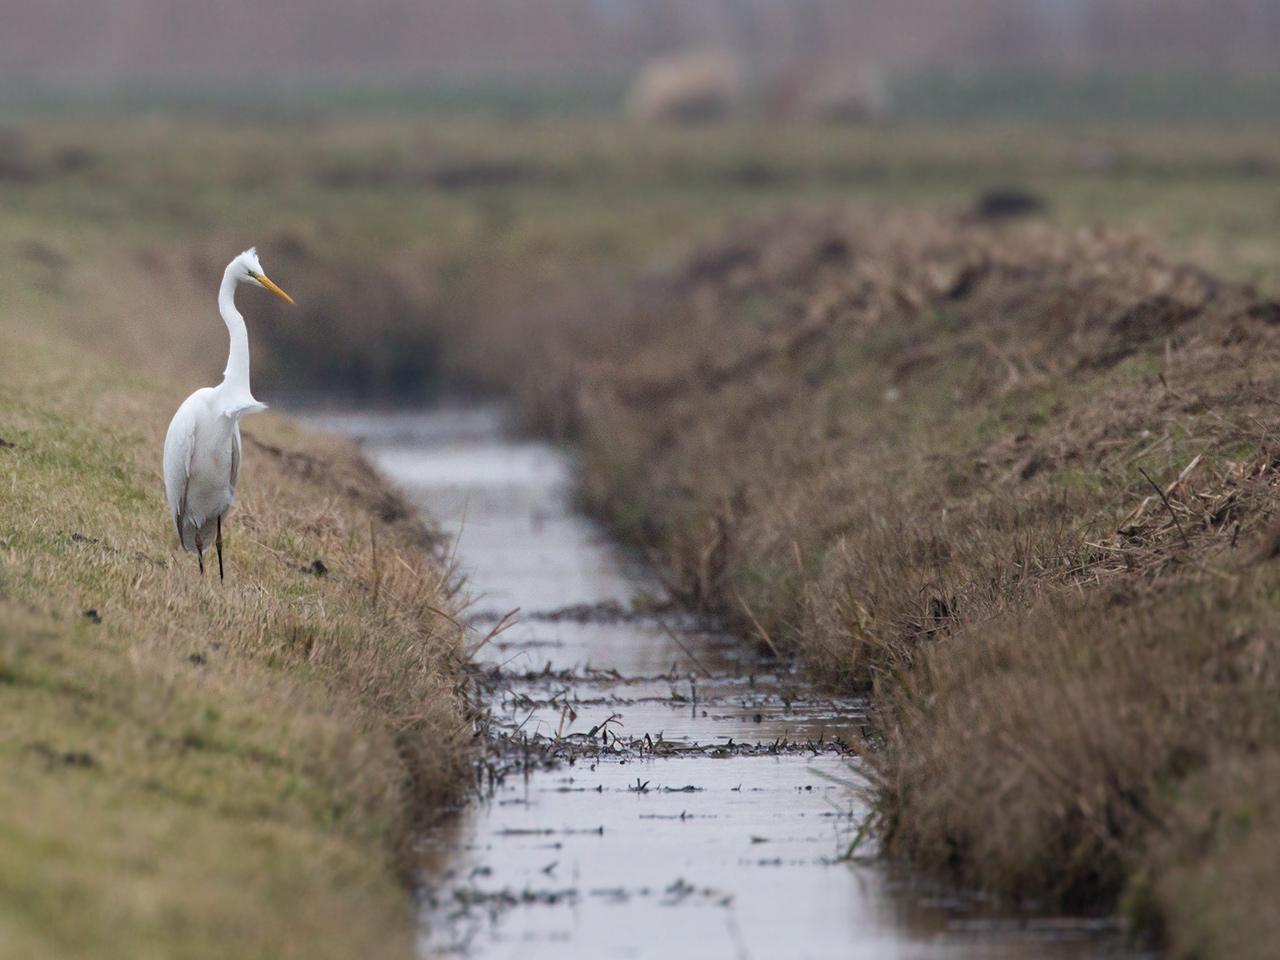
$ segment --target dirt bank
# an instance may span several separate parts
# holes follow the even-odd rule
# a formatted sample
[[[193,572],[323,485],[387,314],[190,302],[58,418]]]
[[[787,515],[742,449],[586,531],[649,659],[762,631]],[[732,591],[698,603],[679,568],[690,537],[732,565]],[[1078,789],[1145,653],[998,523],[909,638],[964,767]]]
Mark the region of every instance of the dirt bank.
[[[720,614],[761,645],[799,655],[827,684],[873,687],[879,709],[880,820],[889,850],[956,871],[966,880],[1012,896],[1048,898],[1091,910],[1127,904],[1182,955],[1243,956],[1267,943],[1264,883],[1280,833],[1277,800],[1265,774],[1280,758],[1274,512],[1280,306],[1114,233],[1061,233],[1039,225],[995,229],[927,217],[843,213],[748,223],[628,292],[571,302],[516,386],[532,418],[568,429],[584,450],[584,495],[617,529],[649,551],[689,603]]]

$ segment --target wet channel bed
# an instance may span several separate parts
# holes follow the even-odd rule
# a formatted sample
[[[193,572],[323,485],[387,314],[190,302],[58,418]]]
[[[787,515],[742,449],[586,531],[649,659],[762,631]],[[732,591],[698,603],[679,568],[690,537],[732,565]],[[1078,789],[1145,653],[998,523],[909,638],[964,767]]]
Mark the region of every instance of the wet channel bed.
[[[355,414],[312,418],[320,425],[362,440],[375,464],[455,536],[458,561],[469,579],[471,636],[478,639],[505,625],[477,654],[476,692],[491,708],[485,759],[477,766],[477,801],[459,822],[429,838],[449,866],[420,893],[422,956],[508,957],[821,958],[988,958],[1069,960],[1131,956],[1108,924],[1072,918],[999,916],[981,900],[932,887],[873,860],[867,842],[848,855],[866,815],[857,758],[851,749],[863,721],[863,702],[818,695],[793,674],[697,621],[666,608],[659,585],[573,507],[571,458],[547,444],[513,437],[499,408],[486,407],[403,414]]]

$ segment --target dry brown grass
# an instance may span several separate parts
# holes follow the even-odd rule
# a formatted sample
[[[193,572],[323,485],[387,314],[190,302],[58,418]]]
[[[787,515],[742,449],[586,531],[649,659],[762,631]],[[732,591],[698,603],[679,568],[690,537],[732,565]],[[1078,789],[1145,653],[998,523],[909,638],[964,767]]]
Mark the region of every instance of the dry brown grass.
[[[313,436],[271,413],[248,421],[241,495],[227,527],[228,581],[198,574],[193,560],[176,548],[160,485],[159,453],[168,416],[194,382],[179,388],[158,371],[181,368],[174,352],[184,341],[145,305],[158,301],[141,271],[130,273],[133,297],[85,272],[69,287],[38,289],[13,276],[13,295],[0,321],[0,699],[0,953],[33,956],[347,957],[412,955],[414,925],[403,877],[413,865],[412,831],[460,795],[468,770],[470,726],[458,684],[463,638],[449,616],[452,590],[424,527],[346,443]],[[185,330],[207,320],[209,345],[219,342],[215,311],[204,303]],[[152,351],[125,358],[150,321],[157,332]],[[88,349],[82,323],[103,327]],[[131,316],[119,312],[130,299],[143,308]]]
[[[1214,901],[1202,924],[1179,919],[1168,927],[1177,952],[1263,939],[1257,923],[1238,931],[1241,898],[1266,913],[1248,885],[1213,890],[1212,860],[1246,848],[1241,831],[1268,849],[1276,834],[1270,803],[1230,790],[1211,799],[1193,786],[1219,764],[1253,770],[1252,754],[1280,748],[1280,709],[1274,705],[1280,643],[1270,614],[1280,587],[1270,535],[1278,467],[1273,398],[1280,394],[1280,306],[1162,257],[1148,245],[1116,232],[1061,233],[1038,225],[993,229],[940,218],[844,213],[748,224],[628,293],[570,307],[517,388],[535,420],[568,425],[583,447],[587,501],[652,554],[687,601],[718,613],[766,646],[795,652],[827,683],[875,687],[882,744],[873,757],[886,848],[959,872],[966,880],[1017,898],[1049,898],[1092,910],[1112,905],[1126,888],[1147,917],[1181,917],[1184,896]],[[1236,804],[1251,810],[1247,828],[1225,829],[1208,811]],[[1243,878],[1265,868],[1249,856],[1234,869]]]

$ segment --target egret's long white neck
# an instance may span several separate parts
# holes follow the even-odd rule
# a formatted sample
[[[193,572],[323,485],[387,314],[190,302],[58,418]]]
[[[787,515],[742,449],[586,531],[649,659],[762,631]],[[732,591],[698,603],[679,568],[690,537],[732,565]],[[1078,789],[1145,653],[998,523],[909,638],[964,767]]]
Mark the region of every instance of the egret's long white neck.
[[[238,281],[233,272],[233,264],[228,266],[222,281],[218,299],[219,309],[230,334],[230,346],[227,364],[224,374],[224,385],[235,392],[250,396],[250,360],[247,330],[244,319],[235,306],[234,296]]]

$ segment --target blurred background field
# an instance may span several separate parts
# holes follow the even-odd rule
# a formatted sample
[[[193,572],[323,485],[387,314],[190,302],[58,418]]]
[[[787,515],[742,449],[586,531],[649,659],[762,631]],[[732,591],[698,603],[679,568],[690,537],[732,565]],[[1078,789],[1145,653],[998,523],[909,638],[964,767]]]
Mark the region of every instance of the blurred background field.
[[[226,245],[258,243],[314,283],[312,306],[256,326],[265,389],[300,391],[317,381],[367,397],[429,393],[447,368],[454,379],[486,379],[456,333],[503,296],[527,302],[676,254],[738,216],[847,201],[964,212],[987,190],[1025,192],[1049,221],[1070,228],[1108,223],[1156,237],[1163,248],[1229,278],[1275,289],[1277,225],[1280,2],[1241,0],[1223,5],[1088,0],[964,0],[942,14],[926,2],[845,4],[819,0],[733,0],[695,5],[614,0],[540,0],[530,3],[374,2],[353,10],[313,0],[270,5],[233,2],[194,11],[158,0],[121,0],[86,11],[76,3],[4,4],[0,12],[0,180],[10,246],[51,283],[66,283],[104,247],[142,274],[166,271],[165,290],[208,284]],[[323,355],[308,355],[315,330],[326,332]],[[133,346],[113,330],[106,343]]]
[[[370,399],[430,394],[444,377],[455,383],[492,380],[479,358],[464,355],[476,316],[493,310],[495,300],[532,302],[603,283],[684,251],[736,218],[781,210],[820,210],[834,202],[972,213],[988,192],[1021,194],[1037,217],[1066,228],[1114,225],[1153,238],[1168,252],[1231,279],[1274,291],[1280,283],[1280,204],[1273,189],[1280,167],[1273,129],[1261,123],[1180,126],[1027,124],[895,125],[848,128],[802,123],[763,126],[745,121],[694,130],[643,127],[611,116],[552,115],[514,120],[401,112],[371,117],[344,109],[319,117],[230,118],[204,112],[117,109],[115,113],[12,119],[0,139],[0,189],[7,212],[0,230],[13,256],[50,291],[117,269],[155,293],[142,299],[136,286],[115,286],[140,306],[133,329],[109,329],[84,316],[76,333],[132,355],[144,337],[149,356],[177,368],[217,337],[193,339],[180,323],[202,317],[197,296],[213,281],[226,248],[255,242],[271,253],[281,275],[307,278],[311,295],[299,311],[265,307],[270,318],[253,326],[261,382],[268,398],[321,385]],[[169,309],[173,321],[146,314]]]

